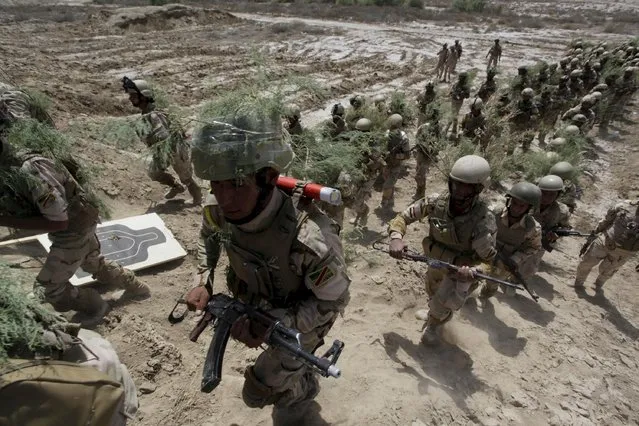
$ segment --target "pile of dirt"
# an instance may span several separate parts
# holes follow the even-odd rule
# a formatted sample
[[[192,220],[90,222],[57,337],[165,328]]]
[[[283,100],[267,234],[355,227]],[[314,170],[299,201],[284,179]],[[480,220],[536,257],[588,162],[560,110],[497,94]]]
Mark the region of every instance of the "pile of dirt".
[[[205,25],[215,23],[229,23],[240,20],[232,14],[215,9],[207,9],[175,4],[170,5],[155,7],[151,6],[145,7],[135,7],[118,9],[108,18],[106,25],[110,27],[114,27],[136,32],[146,32],[168,30],[178,27],[194,25]]]

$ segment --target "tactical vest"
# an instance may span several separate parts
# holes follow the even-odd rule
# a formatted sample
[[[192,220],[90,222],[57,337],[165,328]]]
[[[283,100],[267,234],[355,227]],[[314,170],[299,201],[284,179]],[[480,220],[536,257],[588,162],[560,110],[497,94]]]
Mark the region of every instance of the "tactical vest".
[[[303,298],[309,291],[305,285],[304,276],[296,273],[290,262],[291,249],[297,237],[299,230],[308,218],[307,212],[296,209],[291,197],[284,195],[284,200],[271,225],[266,229],[256,232],[245,232],[235,225],[230,225],[231,236],[229,240],[225,245],[232,271],[228,284],[232,293],[247,303],[257,304],[262,300],[266,300],[275,308],[289,307],[293,301]]]
[[[612,226],[607,233],[608,237],[615,241],[618,247],[630,251],[639,251],[639,215],[633,215],[625,211],[623,214],[619,214],[615,220]]]
[[[498,251],[510,256],[518,250],[525,241],[526,234],[535,229],[535,221],[533,217],[527,214],[525,217],[524,227],[508,227],[508,223],[504,223],[500,213],[496,218],[497,226],[497,232],[496,239]]]
[[[477,256],[472,246],[472,238],[476,227],[483,218],[482,209],[484,205],[482,201],[476,201],[469,213],[462,216],[452,217],[448,214],[449,195],[445,194],[438,198],[428,216],[429,226],[429,235],[422,242],[423,248],[426,255],[454,264],[466,264],[473,263],[477,260]]]

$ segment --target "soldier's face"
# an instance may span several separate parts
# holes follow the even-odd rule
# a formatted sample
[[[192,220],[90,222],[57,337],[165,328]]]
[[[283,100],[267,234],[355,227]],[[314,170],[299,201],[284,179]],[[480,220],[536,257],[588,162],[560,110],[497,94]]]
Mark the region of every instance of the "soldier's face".
[[[235,179],[215,182],[211,182],[212,193],[214,194],[225,217],[232,221],[240,221],[248,217],[254,210],[257,204],[259,198],[260,190],[254,175],[239,179]]]
[[[541,204],[544,205],[549,205],[553,203],[557,198],[560,192],[556,191],[546,191],[542,190]]]
[[[528,212],[529,208],[531,207],[530,204],[524,202],[515,198],[511,198],[510,204],[508,208],[508,211],[511,216],[515,218],[519,218]]]

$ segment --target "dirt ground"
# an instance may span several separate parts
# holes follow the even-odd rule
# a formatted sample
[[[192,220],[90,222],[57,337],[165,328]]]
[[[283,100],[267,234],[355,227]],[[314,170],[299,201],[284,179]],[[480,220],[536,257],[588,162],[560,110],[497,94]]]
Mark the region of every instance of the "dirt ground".
[[[191,287],[200,210],[180,200],[163,203],[161,187],[147,179],[141,143],[119,151],[94,132],[95,124],[135,114],[120,87],[122,75],[151,77],[188,116],[196,116],[199,107],[221,89],[236,86],[255,71],[257,52],[265,58],[273,76],[294,72],[312,77],[328,89],[325,99],[299,99],[306,126],[327,118],[331,105],[355,92],[370,95],[400,88],[414,94],[432,75],[433,59],[440,44],[460,39],[465,47],[458,70],[479,70],[473,93],[484,76],[484,56],[495,37],[505,45],[501,71],[510,76],[518,65],[562,58],[564,46],[573,38],[618,40],[637,34],[635,25],[627,34],[612,34],[603,24],[578,31],[560,26],[510,24],[497,26],[494,20],[452,23],[407,19],[403,22],[390,22],[322,19],[303,7],[278,9],[233,6],[233,13],[180,6],[122,9],[115,5],[93,5],[26,6],[19,1],[0,1],[0,79],[35,88],[53,98],[52,115],[61,128],[80,136],[77,154],[101,173],[98,185],[117,218],[156,211],[189,254],[185,259],[139,273],[154,291],[151,300],[114,308],[100,330],[114,345],[138,384],[141,406],[135,425],[271,425],[270,409],[245,408],[241,396],[244,367],[260,353],[231,341],[226,353],[223,382],[212,395],[199,392],[202,366],[209,339],[207,332],[196,345],[187,340],[193,318],[171,327],[166,318],[176,299]],[[432,349],[418,345],[421,323],[414,314],[425,307],[424,265],[395,261],[373,250],[369,244],[383,233],[386,219],[373,215],[364,235],[346,225],[343,235],[352,281],[350,306],[327,338],[343,340],[347,345],[339,363],[343,373],[340,379],[323,379],[314,424],[363,425],[479,424],[547,425],[638,424],[639,382],[639,315],[636,261],[630,261],[606,286],[604,297],[577,295],[571,287],[581,240],[565,238],[551,255],[547,255],[533,284],[541,298],[538,305],[522,294],[512,297],[500,294],[482,309],[472,298],[445,328],[445,343]],[[634,103],[617,139],[596,139],[597,157],[584,161],[583,194],[573,222],[587,232],[619,198],[639,197],[638,107]],[[593,2],[561,1],[564,15],[582,17],[591,9],[636,13],[636,2],[597,1]],[[0,255],[36,274],[42,257],[33,245],[3,248]],[[415,188],[413,160],[409,161],[409,174],[400,180],[395,209],[407,207]],[[409,226],[407,240],[417,249],[426,230],[422,223]],[[554,2],[526,2],[530,14],[550,13]],[[443,178],[432,169],[427,193],[443,190]],[[221,289],[225,259],[215,279]],[[380,194],[375,193],[371,205],[379,204]]]

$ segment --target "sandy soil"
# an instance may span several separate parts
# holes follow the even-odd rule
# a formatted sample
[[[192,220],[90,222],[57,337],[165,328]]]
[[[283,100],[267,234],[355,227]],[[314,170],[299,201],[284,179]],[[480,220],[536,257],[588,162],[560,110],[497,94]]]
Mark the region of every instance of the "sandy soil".
[[[152,300],[116,307],[100,330],[113,343],[133,373],[140,391],[139,425],[271,425],[270,410],[246,409],[240,397],[244,367],[260,353],[230,342],[225,359],[224,380],[213,395],[199,393],[199,383],[208,335],[195,345],[187,339],[192,319],[172,327],[165,319],[175,302],[191,285],[200,211],[180,201],[160,203],[162,188],[146,178],[141,145],[137,144],[123,152],[103,143],[90,125],[135,114],[122,93],[119,78],[125,74],[151,76],[188,115],[195,115],[199,106],[222,88],[234,87],[255,70],[253,52],[262,51],[274,76],[297,71],[324,83],[330,95],[324,100],[299,99],[307,126],[327,118],[329,106],[354,92],[370,94],[401,88],[412,93],[428,79],[438,45],[460,38],[465,48],[459,70],[480,69],[476,84],[483,80],[484,56],[495,36],[504,40],[503,72],[510,75],[518,65],[561,58],[563,46],[573,38],[615,39],[629,37],[595,31],[581,32],[558,28],[496,28],[483,24],[443,26],[441,22],[367,23],[189,9],[119,9],[113,6],[30,8],[10,5],[0,19],[1,78],[42,90],[53,99],[53,115],[59,126],[84,137],[77,147],[78,155],[101,171],[99,186],[118,217],[157,211],[190,254],[185,259],[142,272],[140,277],[154,289]],[[352,302],[329,336],[347,342],[340,362],[343,378],[323,380],[318,402],[321,409],[314,424],[369,425],[475,424],[494,425],[638,424],[639,382],[637,373],[639,318],[637,279],[633,260],[606,285],[605,297],[578,297],[571,287],[581,241],[568,238],[546,259],[533,284],[542,298],[537,305],[524,295],[513,297],[499,296],[482,309],[472,298],[445,330],[445,343],[433,349],[418,345],[421,325],[414,313],[426,305],[422,265],[392,260],[370,249],[370,243],[384,231],[386,218],[372,217],[366,234],[355,233],[347,224],[343,234],[352,280]],[[637,110],[634,106],[618,140],[597,140],[597,157],[582,165],[596,178],[583,177],[586,193],[577,208],[575,223],[588,231],[618,198],[639,197],[638,177]],[[42,256],[33,245],[0,250],[3,257],[36,274]],[[407,206],[414,191],[413,162],[409,162],[409,175],[400,180],[396,208]],[[634,2],[562,2],[566,8],[633,6]],[[426,229],[423,224],[410,225],[408,240],[416,249]],[[443,179],[433,170],[429,178],[428,193],[443,190]],[[545,9],[545,3],[531,2],[536,11]]]

